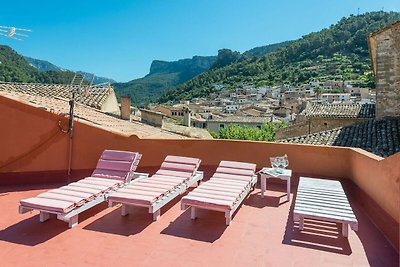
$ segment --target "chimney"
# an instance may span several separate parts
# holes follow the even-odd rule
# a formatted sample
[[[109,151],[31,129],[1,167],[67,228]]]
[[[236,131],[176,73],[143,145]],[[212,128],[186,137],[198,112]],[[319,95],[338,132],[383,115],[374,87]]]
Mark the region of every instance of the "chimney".
[[[184,115],[183,122],[185,126],[190,127],[191,125],[191,120],[190,109],[186,107],[185,107],[183,111],[184,111]]]
[[[131,106],[131,101],[130,96],[122,96],[121,99],[121,118],[125,120],[130,120],[131,113],[130,104]]]

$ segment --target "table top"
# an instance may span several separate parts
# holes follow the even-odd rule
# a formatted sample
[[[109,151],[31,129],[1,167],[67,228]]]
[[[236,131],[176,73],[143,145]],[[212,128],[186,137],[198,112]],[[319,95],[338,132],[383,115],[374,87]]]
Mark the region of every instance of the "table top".
[[[278,170],[275,168],[264,167],[258,172],[262,175],[266,175],[270,177],[290,177],[292,174],[292,170],[288,169],[280,169]]]

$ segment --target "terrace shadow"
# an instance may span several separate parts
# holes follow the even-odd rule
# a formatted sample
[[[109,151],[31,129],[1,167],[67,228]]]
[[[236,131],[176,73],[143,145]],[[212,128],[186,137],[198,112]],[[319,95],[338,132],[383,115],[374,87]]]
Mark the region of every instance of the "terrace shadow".
[[[100,232],[125,236],[129,236],[138,234],[141,232],[153,222],[153,215],[148,213],[148,208],[145,207],[131,206],[128,205],[128,215],[124,216],[121,216],[121,207],[105,215],[84,227],[83,229],[88,230]],[[177,197],[171,201],[161,208],[161,216],[172,207],[178,203],[183,195]]]
[[[2,241],[30,246],[34,246],[42,243],[47,241],[56,236],[69,229],[67,223],[57,219],[56,215],[50,213],[50,219],[45,222],[41,223],[39,220],[39,214],[31,217],[8,227],[0,231],[0,240]],[[106,203],[102,203],[86,211],[79,214],[79,223],[91,217],[105,209],[107,207]]]
[[[287,203],[288,203],[286,196],[287,197],[286,185],[284,185],[273,183],[268,187],[264,194],[264,198],[261,198],[261,191],[257,189],[252,192],[250,192],[249,196],[245,199],[244,204],[244,205],[262,209],[262,208],[267,207],[278,207]]]
[[[296,196],[294,194],[292,201],[291,206],[286,225],[285,232],[283,237],[282,244],[296,246],[313,249],[345,255],[351,255],[352,251],[348,239],[342,236],[341,231],[341,224],[337,223],[311,219],[304,219],[304,231],[299,231],[299,222],[294,222],[293,217],[293,211]]]
[[[212,243],[219,239],[222,235],[227,227],[225,223],[225,218],[222,212],[198,209],[196,211],[197,218],[194,220],[190,219],[190,208],[189,208],[179,216],[179,217],[169,224],[170,225],[160,232],[162,234],[178,237],[200,241],[205,242]]]
[[[152,223],[152,219],[148,212],[147,208],[139,207],[129,207],[129,214],[126,216],[121,216],[121,208],[116,209],[109,213],[99,218],[93,222],[84,227],[83,229],[93,231],[119,235],[128,236],[137,234],[141,232],[148,226]]]
[[[43,223],[39,222],[39,214],[31,217],[8,227],[0,231],[0,241],[29,246],[35,246],[45,242],[60,234],[68,229],[68,227],[66,223],[56,219],[54,215],[51,215],[51,219]]]

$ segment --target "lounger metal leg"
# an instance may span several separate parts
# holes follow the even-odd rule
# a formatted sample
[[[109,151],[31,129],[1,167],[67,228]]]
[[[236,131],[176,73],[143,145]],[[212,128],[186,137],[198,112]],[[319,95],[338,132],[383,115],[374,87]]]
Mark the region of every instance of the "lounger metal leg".
[[[153,219],[154,221],[158,221],[160,218],[160,211],[162,210],[159,209],[153,213]]]
[[[229,226],[231,222],[231,212],[230,211],[226,211],[225,213],[226,221],[226,225]]]
[[[196,219],[196,208],[195,207],[191,207],[191,218],[192,220]]]
[[[342,223],[342,234],[344,237],[348,237],[348,224],[346,223]]]
[[[128,206],[126,204],[122,204],[121,211],[121,216],[124,216],[128,215]]]
[[[302,230],[300,231],[304,230],[304,217],[300,217],[299,226],[299,230]]]
[[[261,198],[264,198],[266,187],[266,177],[265,175],[261,175]]]
[[[28,212],[33,210],[31,209],[29,209],[22,206],[19,206],[19,214],[23,214]]]
[[[50,214],[46,212],[41,211],[40,214],[40,222],[44,222],[48,220],[50,218]]]
[[[69,228],[71,228],[75,227],[78,223],[78,215],[74,215],[76,216],[71,217],[68,222],[69,226]]]

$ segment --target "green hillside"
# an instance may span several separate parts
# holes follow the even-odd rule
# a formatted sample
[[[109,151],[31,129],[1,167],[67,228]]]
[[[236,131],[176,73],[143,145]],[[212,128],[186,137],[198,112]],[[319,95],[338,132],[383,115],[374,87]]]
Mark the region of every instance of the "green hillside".
[[[172,62],[156,60],[152,62],[149,74],[142,78],[133,80],[126,83],[115,83],[113,86],[118,96],[125,95],[131,96],[132,103],[136,105],[141,106],[154,101],[166,90],[187,81],[209,69],[214,63],[217,57],[213,56],[204,57],[202,56],[195,56],[190,59],[184,59]]]
[[[277,50],[290,44],[292,42],[290,41],[286,41],[284,42],[273,44],[267,45],[253,48],[243,53],[245,55],[253,56],[258,57],[266,55],[268,53],[273,52]]]
[[[194,97],[204,97],[215,91],[214,84],[224,84],[227,88],[243,83],[253,83],[257,85],[273,85],[286,84],[299,85],[316,79],[324,81],[329,79],[340,80],[353,79],[360,80],[360,86],[374,86],[371,71],[371,64],[368,50],[367,39],[368,34],[400,19],[400,12],[370,12],[362,15],[343,18],[337,23],[326,29],[304,36],[281,47],[276,51],[267,54],[261,57],[250,57],[221,68],[214,68],[175,88],[169,90],[159,98],[160,102],[188,100]]]
[[[0,45],[0,81],[6,82],[10,82],[43,83],[70,83],[74,74],[73,72],[65,71],[56,71],[52,70],[44,72],[39,71],[28,63],[24,58],[24,57],[15,52],[12,48],[8,47],[9,46]]]

